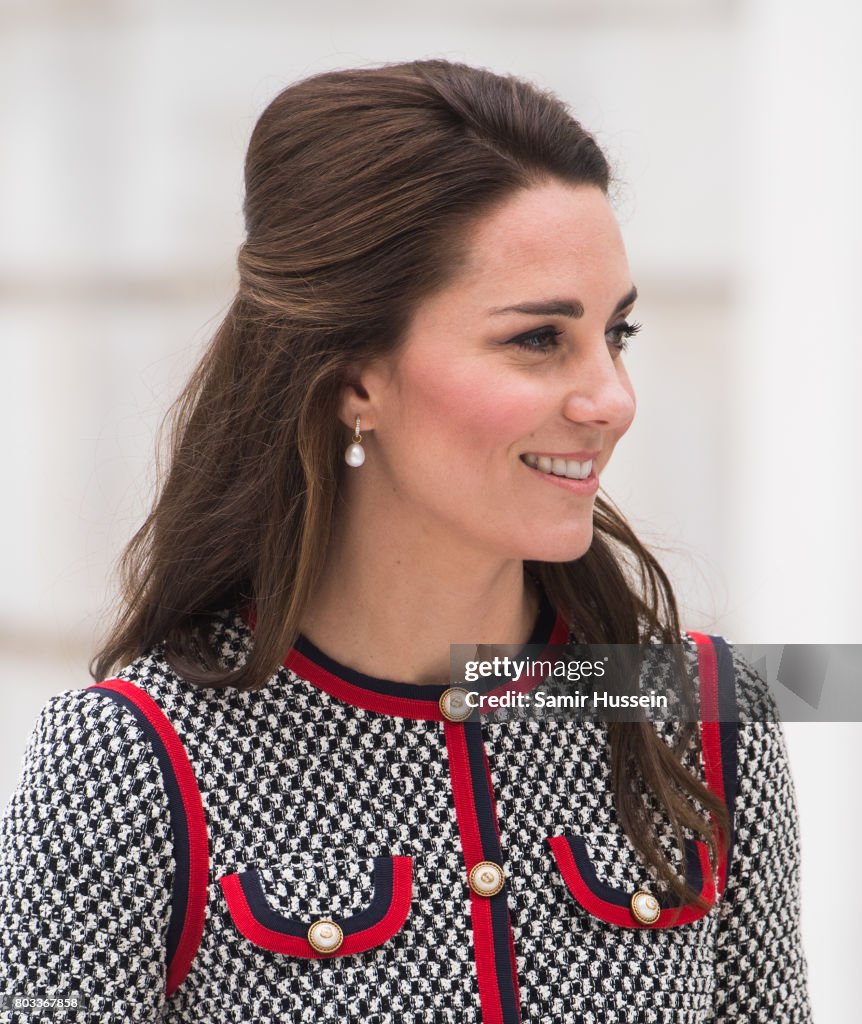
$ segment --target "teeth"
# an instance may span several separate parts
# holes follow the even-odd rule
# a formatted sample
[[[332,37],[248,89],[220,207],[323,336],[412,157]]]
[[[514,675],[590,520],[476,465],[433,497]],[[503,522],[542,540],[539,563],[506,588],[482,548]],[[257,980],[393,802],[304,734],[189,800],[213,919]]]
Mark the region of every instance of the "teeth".
[[[592,468],[592,460],[588,460],[584,462],[578,462],[570,459],[567,463],[566,476],[575,479],[583,479],[590,475]]]
[[[522,458],[526,464],[543,472],[572,479],[584,479],[590,475],[593,463],[591,459],[581,463],[575,460],[567,460],[556,457],[538,456],[533,453],[525,453]]]

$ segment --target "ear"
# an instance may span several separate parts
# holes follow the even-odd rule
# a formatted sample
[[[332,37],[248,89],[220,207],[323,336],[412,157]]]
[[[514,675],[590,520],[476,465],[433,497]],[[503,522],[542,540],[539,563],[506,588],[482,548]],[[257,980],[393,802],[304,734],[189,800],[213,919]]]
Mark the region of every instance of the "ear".
[[[366,365],[363,369],[352,373],[342,388],[339,405],[339,418],[352,432],[355,427],[356,416],[361,417],[361,431],[372,430],[377,426],[379,408],[390,379],[391,370],[381,362],[377,361]]]

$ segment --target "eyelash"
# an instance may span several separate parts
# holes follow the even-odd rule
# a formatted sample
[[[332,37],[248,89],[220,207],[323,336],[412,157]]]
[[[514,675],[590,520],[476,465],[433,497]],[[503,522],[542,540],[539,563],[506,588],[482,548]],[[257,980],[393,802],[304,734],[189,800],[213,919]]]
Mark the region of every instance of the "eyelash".
[[[526,351],[533,352],[546,352],[557,345],[555,338],[564,332],[545,327],[517,337],[510,340],[507,344],[513,344]],[[643,325],[639,323],[632,323],[624,322],[613,327],[609,333],[614,333],[618,334],[618,340],[612,344],[622,354],[628,347],[628,339],[638,333]],[[538,345],[528,344],[533,339],[542,339],[542,344]]]

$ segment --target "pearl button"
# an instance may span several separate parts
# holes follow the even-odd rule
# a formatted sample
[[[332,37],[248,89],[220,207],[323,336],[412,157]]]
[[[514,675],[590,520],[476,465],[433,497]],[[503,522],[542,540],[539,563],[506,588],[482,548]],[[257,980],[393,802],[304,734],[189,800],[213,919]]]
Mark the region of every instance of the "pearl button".
[[[450,687],[441,696],[438,702],[441,712],[448,720],[456,722],[463,721],[470,717],[475,709],[467,704],[466,697],[467,691],[458,687]]]
[[[322,919],[315,922],[309,927],[307,935],[308,941],[318,952],[329,953],[336,951],[341,945],[343,941],[343,933],[341,929],[335,922],[328,919]]]
[[[643,890],[638,890],[633,895],[631,901],[631,909],[633,914],[638,921],[644,924],[652,924],[660,917],[660,906],[657,899],[651,894]]]
[[[479,861],[471,870],[469,876],[469,884],[472,890],[479,895],[489,897],[494,895],[502,889],[504,882],[504,873],[500,866],[490,861]]]

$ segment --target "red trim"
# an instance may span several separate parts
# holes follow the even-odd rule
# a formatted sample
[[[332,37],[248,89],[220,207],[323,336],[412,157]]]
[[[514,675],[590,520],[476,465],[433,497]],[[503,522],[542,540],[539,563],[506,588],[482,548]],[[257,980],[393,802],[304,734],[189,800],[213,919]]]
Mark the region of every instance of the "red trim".
[[[583,907],[595,916],[611,924],[629,928],[656,929],[688,924],[704,916],[712,907],[702,908],[692,903],[670,908],[662,908],[656,922],[645,925],[635,917],[630,907],[619,906],[596,895],[583,878],[565,836],[554,836],[547,839],[562,876],[572,894]],[[699,894],[713,905],[715,892],[709,861],[709,850],[705,843],[696,840],[704,882]]]
[[[189,855],[189,873],[184,924],[173,959],[167,967],[166,982],[166,996],[170,997],[175,992],[187,975],[201,942],[205,922],[209,868],[209,847],[206,820],[202,799],[187,752],[173,725],[155,700],[133,683],[119,679],[109,679],[93,684],[87,688],[102,688],[118,692],[131,701],[140,709],[160,738],[171,761],[181,795],[188,833]]]
[[[284,666],[315,686],[342,701],[367,710],[409,718],[446,721],[436,700],[403,698],[375,692],[346,681],[324,669],[295,649],[291,649],[284,661]]]
[[[416,699],[381,693],[345,680],[324,668],[296,649],[291,647],[282,664],[301,678],[334,697],[353,706],[380,713],[414,719],[421,719],[448,722],[439,707],[437,699]],[[527,673],[516,683],[504,683],[486,693],[500,695],[508,691],[527,692],[542,681],[533,674]],[[566,644],[571,630],[564,618],[557,612],[550,638],[543,642],[545,646]],[[253,631],[256,624],[256,609],[252,606],[240,610],[240,614]],[[478,714],[489,714],[497,709],[481,707]]]
[[[708,788],[726,802],[726,796],[724,787],[720,732],[717,655],[710,637],[702,633],[688,632],[697,645],[700,686],[700,725],[705,777]],[[728,865],[726,853],[720,857],[718,865],[718,896],[723,893],[726,885]],[[718,832],[715,816],[711,815],[712,820]],[[729,837],[723,836],[725,843]]]
[[[462,724],[446,721],[444,729],[449,759],[453,798],[455,806],[467,879],[473,867],[484,858],[473,795],[465,732]],[[503,1013],[496,973],[491,908],[488,898],[474,892],[467,881],[470,903],[474,953],[483,1024],[503,1024]],[[487,776],[490,784],[490,772],[486,762]]]
[[[701,728],[704,735],[706,759],[705,768],[707,782],[710,788],[724,799],[719,723],[718,690],[718,672],[716,651],[709,637],[696,633],[689,633],[697,645],[700,683],[700,712]]]
[[[656,922],[647,925],[637,921],[631,909],[608,901],[594,893],[580,873],[568,842],[563,835],[547,838],[556,861],[569,889],[581,905],[591,913],[607,922],[624,927],[645,928],[661,928],[690,923],[709,912],[692,904],[662,909]],[[708,788],[726,803],[721,746],[721,730],[719,714],[719,680],[716,650],[711,638],[705,634],[688,632],[697,647],[700,688],[700,724],[705,780]],[[709,858],[709,848],[705,843],[696,840],[703,881],[700,895],[713,905],[726,887],[728,860],[726,853],[720,857],[715,878]],[[715,816],[711,815],[713,826],[718,830]]]
[[[487,897],[480,896],[469,889],[474,951],[482,1017],[482,1024],[503,1024],[503,1011],[501,1003],[494,959],[493,932],[491,905]]]
[[[254,916],[247,902],[238,873],[227,874],[219,879],[232,918],[238,930],[254,944],[274,952],[305,958],[324,959],[361,952],[380,945],[397,933],[407,919],[412,899],[412,856],[393,856],[392,900],[386,914],[375,925],[345,936],[340,947],[331,954],[317,951],[306,938],[287,935],[260,924]]]

